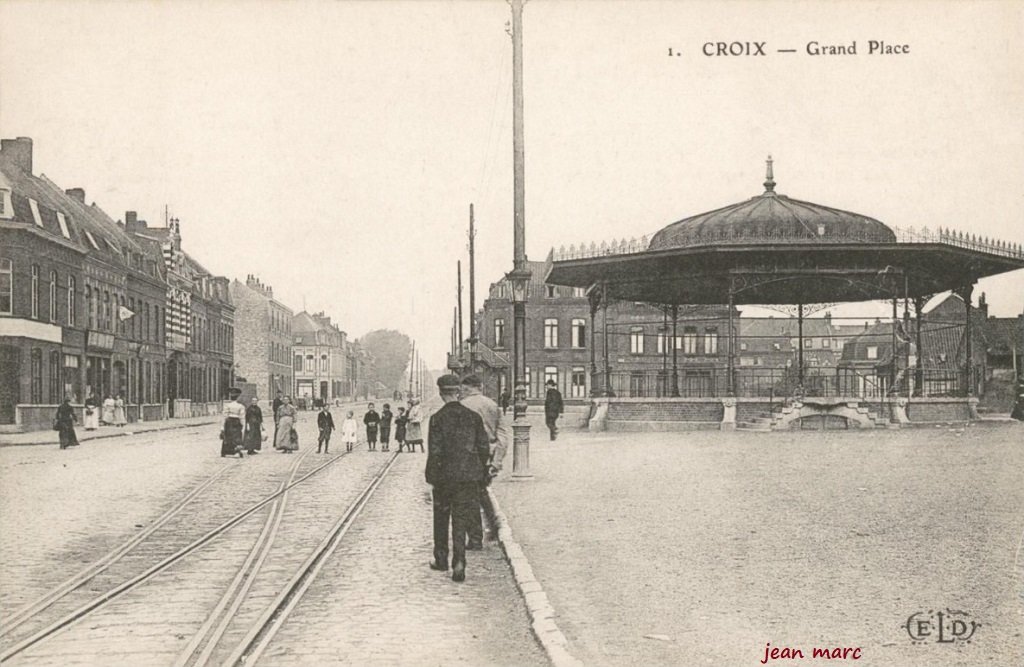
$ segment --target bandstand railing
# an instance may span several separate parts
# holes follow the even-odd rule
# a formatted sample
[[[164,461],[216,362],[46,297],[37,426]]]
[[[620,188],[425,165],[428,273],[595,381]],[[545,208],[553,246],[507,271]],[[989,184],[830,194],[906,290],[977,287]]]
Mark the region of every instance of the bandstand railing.
[[[719,246],[725,244],[744,245],[754,243],[774,243],[827,244],[856,242],[863,243],[891,243],[894,238],[878,232],[868,231],[861,233],[844,232],[841,236],[830,235],[826,230],[821,234],[795,234],[785,231],[762,234],[750,234],[742,230],[721,230],[713,233],[703,232],[692,236],[673,239],[677,247]],[[1024,245],[962,232],[940,227],[934,230],[927,227],[891,227],[897,244],[940,244],[963,248],[1011,258],[1024,259]],[[586,243],[551,250],[550,256],[553,261],[561,261],[605,256],[638,254],[648,251],[650,240],[648,236],[638,238]]]

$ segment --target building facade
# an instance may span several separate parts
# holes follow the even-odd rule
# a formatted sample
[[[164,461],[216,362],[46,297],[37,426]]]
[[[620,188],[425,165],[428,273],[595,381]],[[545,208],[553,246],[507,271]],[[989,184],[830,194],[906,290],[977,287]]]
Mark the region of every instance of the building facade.
[[[275,299],[272,286],[263,284],[256,276],[249,274],[244,283],[237,280],[231,281],[230,292],[235,307],[234,348],[236,363],[236,375],[255,386],[257,398],[271,402],[278,392],[286,394],[294,392],[291,352],[293,342],[292,325],[294,314],[291,309]]]
[[[294,316],[292,323],[294,396],[306,406],[339,400],[351,395],[349,380],[350,369],[347,356],[347,334],[339,329],[323,312],[312,314],[303,311]]]

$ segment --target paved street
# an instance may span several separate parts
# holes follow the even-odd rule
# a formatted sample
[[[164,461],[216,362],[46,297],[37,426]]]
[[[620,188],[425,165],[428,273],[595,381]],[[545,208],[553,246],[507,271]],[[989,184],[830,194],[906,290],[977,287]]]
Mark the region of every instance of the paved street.
[[[313,452],[316,413],[302,413],[299,426],[302,451],[289,457],[270,450],[245,460],[220,458],[215,426],[104,440],[67,451],[46,447],[19,447],[0,450],[0,472],[5,480],[0,497],[0,532],[5,536],[0,553],[0,611],[5,619],[149,525],[198,485],[210,482],[194,502],[116,564],[3,639],[4,648],[147,568],[279,487],[293,473],[298,477],[330,458]],[[425,566],[431,555],[430,508],[422,471],[426,456],[402,454],[308,594],[263,657],[261,664],[451,664],[546,664],[529,630],[525,609],[498,546],[471,553],[468,582],[460,586]],[[11,660],[16,665],[173,665],[206,660],[220,664],[240,642],[287,581],[390,456],[358,449],[288,493],[273,531],[275,504],[268,505],[196,552]],[[332,456],[343,449],[336,440]]]
[[[797,664],[832,664],[810,659],[812,646],[863,647],[859,664],[904,667],[931,665],[1024,665],[1024,555],[1020,554],[1024,516],[1024,425],[873,432],[614,434],[567,433],[553,444],[534,431],[531,462],[536,478],[528,483],[497,482],[494,486],[515,533],[553,605],[572,653],[589,665],[753,665],[765,658],[765,646],[802,648],[806,657]],[[926,643],[913,646],[904,626],[911,613],[948,608],[965,611],[982,624],[969,644]]]

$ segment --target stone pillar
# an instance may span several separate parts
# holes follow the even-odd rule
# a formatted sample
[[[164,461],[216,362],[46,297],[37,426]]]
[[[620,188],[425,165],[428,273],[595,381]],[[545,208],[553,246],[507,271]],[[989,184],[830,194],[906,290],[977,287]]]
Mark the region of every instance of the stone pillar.
[[[972,331],[972,299],[974,283],[970,283],[955,290],[955,293],[963,299],[965,307],[965,319],[964,340],[965,358],[963,374],[964,378],[964,395],[970,397],[974,395],[973,371]]]

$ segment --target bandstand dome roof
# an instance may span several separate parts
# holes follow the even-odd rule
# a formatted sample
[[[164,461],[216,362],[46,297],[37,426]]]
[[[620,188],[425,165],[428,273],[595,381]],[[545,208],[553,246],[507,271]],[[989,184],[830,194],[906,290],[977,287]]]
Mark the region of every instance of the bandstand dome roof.
[[[648,250],[662,250],[700,246],[725,240],[744,240],[755,243],[762,241],[768,243],[805,239],[831,243],[892,243],[896,241],[896,234],[883,223],[868,216],[795,199],[776,193],[772,170],[772,162],[769,156],[764,193],[741,202],[697,215],[669,224],[654,235],[649,245]]]

